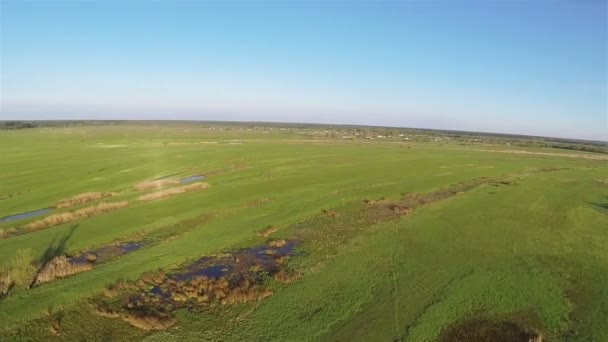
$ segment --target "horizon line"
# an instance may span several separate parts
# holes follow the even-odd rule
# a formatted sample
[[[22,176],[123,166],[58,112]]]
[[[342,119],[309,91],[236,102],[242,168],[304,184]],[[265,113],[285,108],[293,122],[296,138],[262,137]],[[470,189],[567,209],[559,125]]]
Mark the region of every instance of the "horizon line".
[[[434,131],[450,133],[471,133],[485,135],[494,135],[507,137],[555,139],[567,140],[577,142],[584,142],[608,144],[608,140],[601,140],[578,138],[561,137],[557,136],[533,135],[517,133],[510,133],[468,130],[459,130],[436,128],[405,126],[393,126],[361,124],[335,123],[310,122],[268,121],[230,120],[206,120],[184,119],[139,119],[135,118],[133,119],[40,119],[7,119],[9,120],[0,119],[0,122],[184,122],[207,123],[246,123],[251,124],[255,123],[262,124],[277,124],[300,125],[335,126],[358,127],[383,128],[398,129],[408,129]]]

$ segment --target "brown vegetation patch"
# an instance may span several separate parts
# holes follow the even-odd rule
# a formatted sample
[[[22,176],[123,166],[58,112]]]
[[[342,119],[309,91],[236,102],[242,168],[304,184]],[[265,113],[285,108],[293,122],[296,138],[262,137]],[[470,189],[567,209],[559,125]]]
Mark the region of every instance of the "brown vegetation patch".
[[[119,280],[107,286],[103,291],[104,296],[108,297],[109,298],[114,298],[120,293],[124,291],[131,290],[135,290],[139,288],[134,284],[123,280]]]
[[[390,206],[390,209],[394,212],[400,215],[405,215],[410,214],[413,210],[413,209],[405,205],[404,205],[395,204]]]
[[[211,278],[204,276],[200,276],[185,282],[181,282],[177,280],[170,279],[162,285],[165,292],[170,294],[171,300],[176,303],[185,303],[189,301],[194,301],[202,305],[219,304],[225,305],[230,304],[244,303],[262,299],[271,295],[272,291],[268,288],[256,282],[251,276],[243,275],[240,279],[229,281],[227,277],[215,278]]]
[[[177,187],[159,191],[152,193],[139,196],[137,199],[141,201],[150,201],[157,200],[188,192],[206,189],[210,186],[206,183],[194,183],[185,186]]]
[[[144,273],[136,282],[118,282],[104,291],[105,297],[112,298],[112,303],[119,303],[119,307],[113,307],[102,299],[95,299],[100,302],[93,305],[93,312],[106,317],[121,317],[133,326],[146,330],[164,329],[176,324],[171,312],[181,308],[201,308],[225,305],[233,305],[255,301],[259,301],[272,295],[272,291],[267,285],[267,276],[276,276],[276,280],[285,283],[293,282],[299,278],[300,273],[283,271],[288,257],[296,244],[283,240],[275,240],[266,245],[236,251],[232,253],[201,258],[178,272],[168,275],[161,271]],[[272,250],[272,255],[265,254],[267,250]]]
[[[121,201],[119,202],[102,202],[97,205],[83,208],[78,210],[61,213],[51,215],[43,219],[32,222],[24,226],[27,231],[34,231],[54,226],[101,214],[127,207],[129,203],[126,201]]]
[[[33,281],[33,285],[35,285],[51,281],[58,278],[62,278],[78,273],[94,269],[92,265],[88,263],[84,264],[75,264],[70,261],[70,259],[63,255],[54,258],[45,265],[38,273]]]
[[[13,235],[17,232],[17,229],[13,227],[5,229],[0,229],[0,239]]]
[[[74,206],[101,199],[114,196],[116,195],[116,193],[108,192],[89,192],[81,194],[65,199],[61,200],[55,204],[55,208],[62,208]]]
[[[158,179],[160,180],[155,180],[142,182],[135,185],[134,187],[135,189],[140,191],[152,189],[158,189],[162,187],[173,185],[176,185],[180,183],[179,180],[171,179]]]
[[[273,226],[268,226],[266,228],[256,232],[256,236],[261,237],[267,237],[279,230],[277,228]]]
[[[534,329],[527,328],[517,323],[509,321],[495,321],[487,319],[473,319],[450,326],[444,329],[441,333],[438,340],[441,342],[458,342],[462,341],[473,342],[484,342],[488,341],[497,342],[543,342],[543,334]]]
[[[328,210],[330,211],[324,209],[324,210],[321,211],[326,215],[330,217],[336,218],[340,217],[340,214],[337,212],[332,210]]]
[[[268,242],[268,246],[270,247],[277,248],[281,248],[287,245],[287,241],[283,239],[279,240],[273,240]]]
[[[143,330],[161,330],[166,329],[174,325],[177,321],[175,318],[167,314],[154,310],[147,309],[145,310],[140,309],[138,310],[130,310],[122,314],[122,318],[127,322],[133,326]]]
[[[113,309],[108,305],[102,302],[100,302],[93,306],[93,313],[100,316],[110,318],[115,318],[120,317],[120,313]]]
[[[376,200],[370,199],[365,199],[363,202],[368,205],[372,206],[377,205],[384,204],[388,203],[388,201],[385,197]]]
[[[302,273],[298,272],[285,270],[281,270],[274,275],[274,279],[279,282],[285,284],[289,284],[299,279],[302,275]]]

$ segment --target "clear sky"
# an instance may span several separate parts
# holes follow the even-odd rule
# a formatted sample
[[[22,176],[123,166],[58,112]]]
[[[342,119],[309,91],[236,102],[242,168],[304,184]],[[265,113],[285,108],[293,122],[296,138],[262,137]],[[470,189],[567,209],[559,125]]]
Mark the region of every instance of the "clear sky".
[[[33,2],[0,0],[1,119],[167,119],[275,121],[366,124],[500,132],[608,140],[608,2],[604,0],[584,2],[525,1],[339,2],[241,2],[105,1]]]

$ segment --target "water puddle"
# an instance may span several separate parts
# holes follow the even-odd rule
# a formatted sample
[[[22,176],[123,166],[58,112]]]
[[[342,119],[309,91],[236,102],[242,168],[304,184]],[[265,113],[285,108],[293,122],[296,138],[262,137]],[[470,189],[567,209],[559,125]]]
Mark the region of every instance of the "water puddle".
[[[245,278],[253,279],[257,278],[261,278],[265,275],[273,275],[277,273],[281,270],[286,259],[294,254],[296,245],[296,241],[277,240],[265,245],[242,249],[229,254],[218,256],[208,256],[201,258],[175,273],[167,275],[167,281],[171,283],[187,283],[195,281],[198,278],[206,278],[212,280],[225,279],[231,282],[239,282]],[[165,299],[171,298],[172,295],[171,290],[162,284],[157,284],[149,292]]]
[[[196,181],[205,179],[205,176],[201,175],[195,175],[193,176],[187,177],[180,180],[180,183],[184,184],[187,183],[195,182]]]
[[[24,219],[41,215],[51,212],[53,210],[50,208],[43,208],[45,209],[41,209],[33,211],[17,214],[8,216],[1,218],[0,219],[0,223],[8,222],[17,220]]]
[[[105,262],[115,257],[124,255],[137,250],[143,247],[147,244],[147,241],[140,241],[134,242],[132,241],[110,246],[105,246],[98,249],[83,252],[79,255],[75,257],[70,258],[70,261],[74,264],[85,264],[87,263],[96,264]]]

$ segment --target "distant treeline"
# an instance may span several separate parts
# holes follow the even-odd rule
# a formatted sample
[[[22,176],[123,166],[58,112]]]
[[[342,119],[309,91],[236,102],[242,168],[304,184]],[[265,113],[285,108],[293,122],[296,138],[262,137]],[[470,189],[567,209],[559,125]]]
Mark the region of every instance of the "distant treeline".
[[[31,122],[19,121],[2,121],[4,122],[0,122],[0,129],[7,130],[19,129],[34,128],[39,126],[40,125]]]
[[[548,142],[545,146],[547,147],[561,149],[581,151],[599,153],[608,153],[608,146],[585,144],[572,144],[556,143]]]
[[[0,121],[0,130],[7,130],[24,129],[42,127],[64,127],[81,125],[90,124],[97,124],[97,122],[89,121],[59,121],[61,120],[53,121],[25,121],[16,120],[12,121]]]

